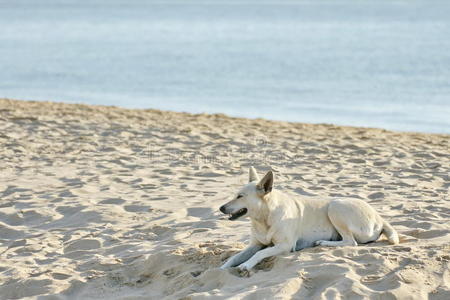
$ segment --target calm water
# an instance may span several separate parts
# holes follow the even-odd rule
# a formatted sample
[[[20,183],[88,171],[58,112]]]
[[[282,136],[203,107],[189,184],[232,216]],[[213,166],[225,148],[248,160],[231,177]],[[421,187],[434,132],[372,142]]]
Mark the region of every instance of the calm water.
[[[83,1],[34,1],[0,0],[0,97],[113,105],[137,108],[154,108],[194,112],[222,112],[230,115],[316,123],[330,123],[376,127],[399,130],[450,133],[450,1],[188,1],[131,1],[127,0]]]

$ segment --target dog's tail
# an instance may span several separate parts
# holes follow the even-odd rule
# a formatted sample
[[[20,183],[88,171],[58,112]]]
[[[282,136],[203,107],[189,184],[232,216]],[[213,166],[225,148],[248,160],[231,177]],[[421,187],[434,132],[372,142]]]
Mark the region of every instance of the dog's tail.
[[[399,237],[397,231],[387,222],[383,220],[383,226],[382,233],[387,237],[388,241],[392,244],[398,244],[399,242]]]

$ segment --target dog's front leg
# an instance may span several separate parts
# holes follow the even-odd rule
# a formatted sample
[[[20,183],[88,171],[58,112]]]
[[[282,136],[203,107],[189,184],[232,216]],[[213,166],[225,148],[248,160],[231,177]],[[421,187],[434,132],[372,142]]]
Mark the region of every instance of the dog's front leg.
[[[251,269],[258,263],[265,258],[278,255],[290,251],[292,247],[290,244],[286,244],[282,243],[284,244],[279,244],[272,246],[274,247],[269,247],[262,250],[253,255],[249,260],[239,265],[238,268],[242,271],[248,272]]]
[[[263,244],[249,244],[251,245],[247,246],[244,250],[239,253],[236,254],[227,260],[228,261],[219,268],[224,269],[236,266],[241,264],[246,261],[265,246],[261,245]]]

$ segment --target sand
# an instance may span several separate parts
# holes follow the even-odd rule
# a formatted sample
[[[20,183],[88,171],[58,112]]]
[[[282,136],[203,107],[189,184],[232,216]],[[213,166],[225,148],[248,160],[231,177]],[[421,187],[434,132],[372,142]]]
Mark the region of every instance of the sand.
[[[386,130],[254,120],[217,115],[177,113],[152,110],[133,110],[111,107],[20,101],[0,99],[0,299],[348,299],[450,299],[450,177],[450,135],[390,132]],[[243,248],[248,241],[250,226],[248,219],[229,221],[218,210],[247,179],[247,170],[253,164],[261,174],[271,168],[275,171],[275,187],[298,197],[352,197],[367,200],[401,235],[400,245],[389,245],[385,239],[365,245],[338,248],[316,247],[266,260],[259,264],[249,278],[218,268],[226,258]]]

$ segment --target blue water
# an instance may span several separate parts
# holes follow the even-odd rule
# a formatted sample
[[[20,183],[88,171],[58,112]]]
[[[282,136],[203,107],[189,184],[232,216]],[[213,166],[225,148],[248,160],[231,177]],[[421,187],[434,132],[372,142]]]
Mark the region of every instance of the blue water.
[[[36,1],[0,0],[0,97],[113,105],[135,108],[153,108],[194,112],[221,112],[229,115],[315,123],[330,123],[422,132],[450,133],[450,1],[180,1],[140,1],[118,0]]]

